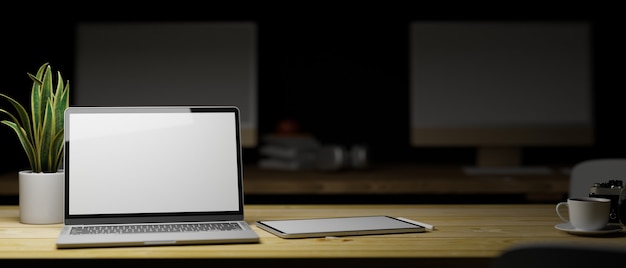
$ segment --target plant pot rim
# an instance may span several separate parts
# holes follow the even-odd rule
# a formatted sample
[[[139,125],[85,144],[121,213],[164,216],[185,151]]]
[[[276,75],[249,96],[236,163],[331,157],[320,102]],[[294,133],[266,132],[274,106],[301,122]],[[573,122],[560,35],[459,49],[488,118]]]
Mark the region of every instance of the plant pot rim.
[[[34,172],[31,170],[21,170],[17,173],[24,174],[41,174],[39,175],[54,174],[63,173],[64,171],[65,170],[61,169],[54,172]]]

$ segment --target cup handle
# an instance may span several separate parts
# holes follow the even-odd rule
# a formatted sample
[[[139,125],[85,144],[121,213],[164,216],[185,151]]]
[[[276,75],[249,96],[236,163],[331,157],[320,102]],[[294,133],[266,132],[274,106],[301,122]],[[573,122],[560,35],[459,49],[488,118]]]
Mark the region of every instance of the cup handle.
[[[568,206],[568,203],[566,202],[559,202],[556,206],[556,212],[559,218],[564,222],[569,222],[569,220],[564,217],[560,214],[560,207],[564,206]]]

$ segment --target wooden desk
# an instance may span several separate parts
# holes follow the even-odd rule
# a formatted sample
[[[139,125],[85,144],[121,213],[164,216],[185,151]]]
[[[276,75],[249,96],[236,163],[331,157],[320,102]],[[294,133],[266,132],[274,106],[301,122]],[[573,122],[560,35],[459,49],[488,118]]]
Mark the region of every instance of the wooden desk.
[[[460,166],[423,166],[412,164],[394,164],[392,165],[377,165],[367,170],[349,170],[334,172],[316,171],[287,171],[265,170],[253,165],[246,166],[244,170],[244,187],[246,194],[257,195],[285,195],[294,194],[327,195],[337,194],[350,195],[369,194],[382,195],[519,195],[525,197],[527,201],[535,202],[554,203],[562,199],[567,193],[569,189],[569,175],[556,168],[554,174],[542,175],[488,175],[472,176],[464,174]]]
[[[14,206],[0,206],[0,263],[13,262],[32,264],[43,262],[47,265],[65,261],[82,265],[93,263],[106,264],[150,262],[151,265],[196,262],[215,267],[230,265],[271,266],[344,267],[398,267],[403,264],[410,268],[425,265],[436,267],[454,266],[459,267],[488,267],[491,260],[508,247],[520,243],[559,242],[606,245],[618,247],[626,247],[626,231],[605,237],[585,237],[572,235],[555,229],[554,225],[561,222],[555,214],[554,204],[533,204],[528,205],[252,205],[246,206],[246,221],[253,222],[257,220],[341,216],[375,215],[380,214],[404,217],[436,225],[436,230],[423,233],[299,239],[282,239],[252,226],[261,237],[260,244],[142,247],[81,249],[71,249],[57,250],[54,243],[61,225],[23,225],[18,222],[18,208]]]

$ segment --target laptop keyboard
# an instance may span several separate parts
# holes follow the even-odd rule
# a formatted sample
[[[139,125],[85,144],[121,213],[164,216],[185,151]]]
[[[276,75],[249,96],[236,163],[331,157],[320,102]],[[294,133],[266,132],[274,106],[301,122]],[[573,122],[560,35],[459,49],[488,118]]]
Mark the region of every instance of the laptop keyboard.
[[[71,228],[70,234],[75,235],[90,234],[121,233],[151,233],[174,232],[191,232],[214,231],[233,231],[242,230],[241,225],[231,222],[226,223],[191,223],[169,224],[157,224],[135,225],[123,225],[101,226],[89,226],[75,227]]]

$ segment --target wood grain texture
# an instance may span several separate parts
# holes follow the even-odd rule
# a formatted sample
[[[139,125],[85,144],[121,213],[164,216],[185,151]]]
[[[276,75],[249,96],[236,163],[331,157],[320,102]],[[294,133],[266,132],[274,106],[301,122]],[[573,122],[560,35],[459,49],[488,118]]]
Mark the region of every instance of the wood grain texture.
[[[368,267],[383,264],[380,262],[402,264],[462,265],[470,267],[485,267],[506,248],[521,243],[540,243],[557,242],[606,245],[620,247],[626,247],[626,231],[604,237],[590,237],[576,236],[555,229],[554,225],[560,223],[552,204],[532,204],[528,205],[250,205],[245,207],[246,220],[261,237],[260,244],[138,247],[57,250],[54,243],[62,225],[25,225],[18,222],[18,206],[0,206],[0,258],[14,260],[89,260],[94,259],[117,260],[142,260],[167,259],[203,261],[218,260],[223,264],[275,264],[293,265],[295,260],[301,259],[325,266],[344,263],[339,260],[350,260]],[[291,239],[279,238],[256,227],[253,223],[258,220],[353,216],[360,215],[385,215],[409,218],[435,225],[435,230],[422,233]]]

